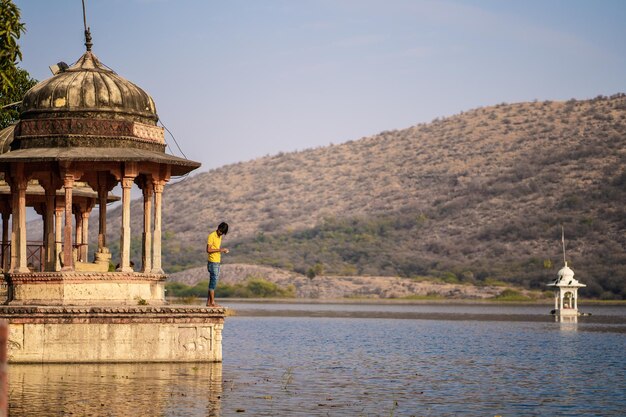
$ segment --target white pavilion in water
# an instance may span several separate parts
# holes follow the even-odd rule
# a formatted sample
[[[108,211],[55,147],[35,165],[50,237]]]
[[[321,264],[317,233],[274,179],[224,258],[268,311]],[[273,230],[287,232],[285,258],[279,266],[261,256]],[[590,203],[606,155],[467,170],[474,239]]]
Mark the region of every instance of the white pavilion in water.
[[[574,272],[565,261],[565,266],[558,271],[557,279],[553,282],[548,284],[549,287],[553,287],[555,296],[554,300],[555,304],[554,310],[554,314],[561,317],[568,316],[579,316],[577,299],[578,297],[578,289],[582,287],[586,287],[586,285],[581,283],[574,278]]]
[[[563,253],[564,267],[559,270],[557,276],[556,280],[546,286],[554,288],[554,298],[555,306],[553,312],[558,318],[575,317],[579,316],[577,298],[578,300],[578,289],[587,286],[574,279],[574,271],[568,266],[565,255],[565,246],[564,231],[562,228],[562,237]]]

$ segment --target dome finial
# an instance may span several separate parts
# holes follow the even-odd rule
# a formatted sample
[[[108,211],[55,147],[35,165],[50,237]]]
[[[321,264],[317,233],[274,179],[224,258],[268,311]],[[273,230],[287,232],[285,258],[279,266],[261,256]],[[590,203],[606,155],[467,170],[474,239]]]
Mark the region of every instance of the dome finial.
[[[90,31],[90,29],[87,25],[86,20],[85,0],[82,0],[83,12],[84,27],[85,29],[84,34],[85,32],[85,43],[86,49],[89,53],[91,51],[92,43],[92,39]]]
[[[561,223],[562,235],[562,239],[563,257],[565,266],[567,266],[566,256],[565,251],[565,247],[564,232],[564,228],[562,224]]]

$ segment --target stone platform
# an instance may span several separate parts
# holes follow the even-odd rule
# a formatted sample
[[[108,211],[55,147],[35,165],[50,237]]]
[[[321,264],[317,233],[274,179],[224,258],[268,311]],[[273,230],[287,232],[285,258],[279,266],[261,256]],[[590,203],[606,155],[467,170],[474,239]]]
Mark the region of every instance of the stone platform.
[[[222,332],[224,321],[225,309],[182,305],[154,306],[19,306],[5,305],[0,307],[0,320],[7,320],[10,326],[9,345],[9,361],[13,363],[56,363],[141,362],[222,362]]]
[[[61,272],[42,272],[14,273],[6,274],[5,278],[11,291],[7,296],[10,305],[91,305],[112,304],[135,305],[140,301],[152,305],[164,305],[164,283],[166,278],[165,274],[151,274],[135,272],[90,272],[65,271]]]

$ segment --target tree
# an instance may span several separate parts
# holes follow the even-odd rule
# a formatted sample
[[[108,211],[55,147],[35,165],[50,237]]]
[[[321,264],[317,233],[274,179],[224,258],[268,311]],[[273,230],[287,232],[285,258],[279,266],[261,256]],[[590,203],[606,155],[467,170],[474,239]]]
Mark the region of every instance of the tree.
[[[0,92],[0,108],[14,103],[20,103],[25,93],[37,83],[37,81],[31,78],[28,72],[20,68],[17,68],[12,78],[12,86],[7,93]],[[18,120],[19,116],[19,111],[16,105],[0,109],[0,130],[3,129]]]
[[[312,279],[319,275],[320,275],[324,272],[324,268],[322,264],[318,262],[312,267],[307,270],[306,276],[310,279]]]
[[[25,25],[20,22],[20,10],[15,6],[11,0],[0,0],[0,92],[4,94],[8,93],[9,89],[13,87],[12,79],[17,68],[17,61],[22,59],[21,51],[17,41],[25,30]]]
[[[25,30],[24,24],[20,22],[20,10],[13,4],[11,0],[0,0],[0,129],[4,128],[17,120],[19,116],[17,105],[11,105],[14,103],[19,103],[27,91],[38,82],[31,78],[27,71],[17,67],[17,61],[22,59],[22,55],[17,41]]]

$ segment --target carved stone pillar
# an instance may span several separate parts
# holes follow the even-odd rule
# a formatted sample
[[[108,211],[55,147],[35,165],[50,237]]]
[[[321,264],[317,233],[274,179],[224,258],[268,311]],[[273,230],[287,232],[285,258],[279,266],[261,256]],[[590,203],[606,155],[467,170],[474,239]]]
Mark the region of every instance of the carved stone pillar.
[[[163,274],[161,254],[161,233],[162,199],[162,195],[165,183],[165,181],[153,181],[155,206],[154,221],[153,250],[152,272],[158,274]]]
[[[106,247],[106,219],[107,201],[107,197],[109,189],[106,172],[98,172],[98,191],[99,213],[99,221],[98,244],[98,252],[102,252],[102,248]]]
[[[10,184],[12,199],[12,211],[13,215],[12,222],[11,255],[11,272],[16,273],[28,273],[27,261],[26,220],[26,198],[27,180],[24,176],[24,168],[23,164],[18,164],[13,167],[14,169]]]
[[[63,216],[65,211],[65,207],[63,202],[57,201],[55,207],[55,238],[54,271],[60,271],[61,267],[62,245],[62,238]]]
[[[10,212],[8,209],[2,211],[2,243],[1,254],[2,272],[9,272],[9,236],[9,224]]]
[[[144,181],[142,185],[144,207],[144,216],[143,223],[144,229],[142,243],[143,243],[142,252],[142,272],[146,273],[150,273],[152,269],[152,227],[151,223],[153,190],[152,186],[148,181]]]
[[[72,229],[72,192],[74,184],[74,175],[67,173],[64,177],[65,205],[65,220],[63,244],[63,264],[62,271],[74,271],[73,256]]]
[[[89,262],[89,233],[88,235],[89,227],[89,218],[93,205],[89,203],[86,208],[82,213],[82,237],[81,239],[82,245],[80,249],[80,257],[83,262]]]
[[[18,197],[17,186],[14,180],[10,182],[11,194],[11,206],[12,210],[11,227],[10,252],[9,272],[13,272],[17,267],[18,262],[17,261],[19,254],[19,236],[18,232],[19,222],[19,217],[17,208],[18,206]]]
[[[122,221],[120,245],[121,263],[117,271],[126,272],[134,272],[130,265],[130,256],[131,236],[130,217],[131,189],[134,178],[132,177],[124,177],[122,180]]]
[[[54,271],[56,263],[55,232],[54,224],[55,202],[55,198],[56,190],[51,187],[45,189],[45,195],[46,201],[45,205],[44,228],[44,240],[45,262],[45,271]]]
[[[75,229],[74,240],[76,248],[77,261],[83,262],[84,260],[81,255],[81,251],[83,242],[83,224],[82,207],[78,206],[79,205],[74,205],[74,210],[73,212],[75,220]]]

